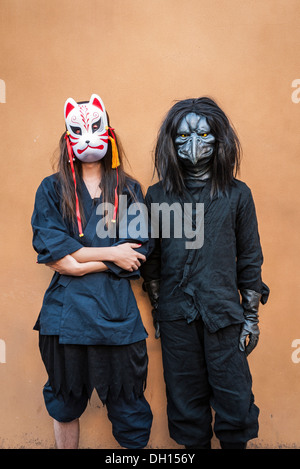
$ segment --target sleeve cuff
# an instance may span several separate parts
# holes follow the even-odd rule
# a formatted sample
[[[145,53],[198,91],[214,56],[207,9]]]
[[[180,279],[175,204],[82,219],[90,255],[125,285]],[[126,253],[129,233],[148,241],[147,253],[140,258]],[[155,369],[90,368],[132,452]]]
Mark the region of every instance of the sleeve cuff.
[[[45,252],[40,252],[37,259],[38,263],[43,263],[54,262],[68,255],[69,255],[83,247],[79,242],[71,238],[58,245],[45,249]]]

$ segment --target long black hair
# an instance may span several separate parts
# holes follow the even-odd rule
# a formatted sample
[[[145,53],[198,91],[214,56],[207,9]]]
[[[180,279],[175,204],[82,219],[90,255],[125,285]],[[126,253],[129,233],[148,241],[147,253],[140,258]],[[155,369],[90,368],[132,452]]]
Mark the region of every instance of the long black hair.
[[[240,164],[241,148],[238,137],[232,125],[223,110],[217,105],[215,101],[207,97],[201,97],[194,99],[188,99],[177,102],[168,112],[159,130],[157,142],[155,149],[155,167],[159,178],[162,182],[165,191],[179,195],[183,194],[185,186],[174,143],[180,121],[189,113],[194,113],[205,116],[213,134],[216,140],[214,152],[212,158],[211,178],[212,182],[211,193],[213,195],[226,192],[226,188],[231,183],[238,172]]]

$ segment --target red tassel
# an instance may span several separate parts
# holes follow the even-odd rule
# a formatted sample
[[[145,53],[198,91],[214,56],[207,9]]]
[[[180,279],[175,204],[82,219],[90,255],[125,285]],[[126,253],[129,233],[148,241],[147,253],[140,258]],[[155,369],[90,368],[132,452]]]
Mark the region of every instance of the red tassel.
[[[73,153],[70,141],[67,133],[66,132],[65,136],[69,158],[69,160],[72,172],[75,189],[76,209],[76,213],[77,221],[79,232],[79,236],[82,237],[84,236],[82,228],[81,215],[80,216],[79,202],[77,192],[77,188],[75,172],[73,161]]]
[[[116,185],[115,191],[114,212],[112,222],[115,223],[116,221],[118,206],[118,166],[120,166],[120,164],[117,146],[116,142],[116,138],[112,127],[107,127],[107,131],[108,129],[113,137],[108,136],[111,142],[112,148],[112,169],[116,169],[117,184]]]

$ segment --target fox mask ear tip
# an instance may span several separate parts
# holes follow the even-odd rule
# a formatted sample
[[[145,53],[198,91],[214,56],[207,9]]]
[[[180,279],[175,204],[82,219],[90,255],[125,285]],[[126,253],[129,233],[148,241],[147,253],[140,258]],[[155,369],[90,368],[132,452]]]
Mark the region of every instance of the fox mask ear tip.
[[[72,98],[68,98],[65,102],[64,109],[64,110],[65,117],[66,119],[69,114],[77,105],[76,101]]]
[[[104,111],[104,105],[99,95],[93,93],[90,99],[90,103],[94,105],[99,108],[103,113]]]

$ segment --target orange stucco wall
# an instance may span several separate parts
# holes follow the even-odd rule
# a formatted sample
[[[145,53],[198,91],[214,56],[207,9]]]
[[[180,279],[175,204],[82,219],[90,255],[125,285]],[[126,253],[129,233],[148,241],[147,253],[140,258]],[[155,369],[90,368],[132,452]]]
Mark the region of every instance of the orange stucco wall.
[[[261,410],[259,438],[251,442],[250,447],[267,448],[300,448],[300,367],[297,350],[300,344],[299,255],[300,214],[298,200],[300,193],[299,125],[300,119],[299,22],[300,0],[186,0],[111,0],[0,0],[0,93],[1,173],[0,366],[0,448],[50,448],[54,446],[52,423],[45,410],[41,392],[46,376],[37,348],[37,333],[31,331],[52,273],[46,267],[38,266],[31,242],[30,220],[36,188],[44,177],[52,172],[51,160],[64,127],[63,105],[66,98],[85,99],[95,92],[103,98],[110,115],[111,122],[120,136],[130,164],[129,170],[146,188],[151,184],[153,167],[152,152],[162,118],[175,100],[204,95],[214,97],[228,114],[237,129],[244,151],[240,176],[251,188],[255,199],[265,260],[263,275],[272,292],[269,303],[260,310],[261,337],[258,347],[249,358],[253,378],[256,401]],[[165,392],[162,371],[160,344],[154,337],[148,301],[137,280],[134,290],[148,333],[149,375],[146,393],[152,407],[154,419],[149,448],[178,448],[177,444],[168,437]],[[81,448],[117,448],[106,412],[94,395],[81,421]]]

